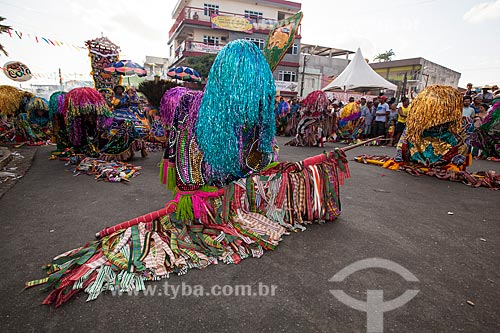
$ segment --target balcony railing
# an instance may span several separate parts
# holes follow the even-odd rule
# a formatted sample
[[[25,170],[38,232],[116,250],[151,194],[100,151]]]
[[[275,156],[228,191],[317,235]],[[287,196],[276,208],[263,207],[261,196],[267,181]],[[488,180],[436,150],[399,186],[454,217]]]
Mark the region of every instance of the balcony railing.
[[[215,54],[219,52],[226,44],[214,44],[196,41],[190,41],[186,40],[179,45],[175,51],[174,62],[175,62],[184,56],[185,52],[195,52],[211,54]]]
[[[192,7],[185,6],[180,12],[178,17],[169,32],[169,38],[172,38],[177,29],[183,22],[187,23],[204,25],[209,27],[211,23],[211,15],[215,14],[225,16],[242,17],[246,17],[252,21],[253,29],[258,31],[267,32],[272,29],[277,20],[275,19],[264,18],[255,16],[246,16],[243,14],[234,13],[217,10],[206,10],[202,8]]]

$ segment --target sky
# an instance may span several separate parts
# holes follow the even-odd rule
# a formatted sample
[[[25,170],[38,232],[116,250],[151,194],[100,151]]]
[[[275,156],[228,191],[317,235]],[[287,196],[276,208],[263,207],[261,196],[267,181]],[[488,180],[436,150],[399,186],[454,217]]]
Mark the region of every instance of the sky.
[[[392,48],[396,54],[394,59],[422,57],[462,73],[459,85],[464,88],[467,82],[473,82],[474,86],[500,84],[500,42],[495,40],[495,31],[500,31],[500,0],[355,0],[345,1],[301,0],[304,17],[302,23],[302,43],[312,44],[356,51],[359,46],[365,58],[372,60],[379,53]],[[16,35],[0,34],[0,41],[9,53],[9,57],[0,54],[0,66],[9,61],[20,61],[26,64],[33,72],[44,76],[22,84],[39,83],[58,83],[57,71],[60,67],[65,80],[78,79],[89,79],[90,65],[87,51],[70,46],[84,46],[84,41],[98,37],[102,34],[121,47],[121,59],[129,59],[142,63],[146,55],[168,57],[168,32],[172,24],[171,13],[177,0],[122,0],[118,2],[102,0],[0,0],[0,15],[6,18],[5,24],[22,33],[21,39]],[[52,46],[41,40],[37,44],[34,35],[65,43],[63,46]],[[16,84],[4,75],[0,75],[0,84]]]

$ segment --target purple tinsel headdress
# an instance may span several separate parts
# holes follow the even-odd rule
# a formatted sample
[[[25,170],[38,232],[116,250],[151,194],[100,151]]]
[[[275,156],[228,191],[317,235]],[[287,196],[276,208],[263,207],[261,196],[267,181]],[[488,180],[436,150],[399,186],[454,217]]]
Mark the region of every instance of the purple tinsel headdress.
[[[64,103],[63,111],[66,115],[67,123],[69,127],[69,137],[72,144],[76,146],[83,144],[86,139],[85,134],[86,129],[84,126],[91,126],[96,128],[105,128],[110,126],[112,122],[112,114],[103,96],[96,89],[85,87],[73,89],[67,93]],[[95,119],[96,123],[83,122],[82,117],[89,117],[89,119]]]
[[[175,111],[177,107],[182,96],[190,90],[184,87],[176,87],[167,91],[163,96],[160,103],[160,113],[161,119],[165,126],[169,127],[172,126],[174,119]]]
[[[201,186],[204,182],[202,174],[202,155],[198,147],[195,137],[195,125],[197,121],[203,93],[202,91],[189,91],[181,97],[174,118],[173,125],[176,135],[174,152],[177,175],[178,179],[177,186],[185,190],[193,186]]]
[[[63,115],[63,116],[67,115],[65,113],[64,107],[65,93],[61,94],[60,93],[57,97],[57,113]]]

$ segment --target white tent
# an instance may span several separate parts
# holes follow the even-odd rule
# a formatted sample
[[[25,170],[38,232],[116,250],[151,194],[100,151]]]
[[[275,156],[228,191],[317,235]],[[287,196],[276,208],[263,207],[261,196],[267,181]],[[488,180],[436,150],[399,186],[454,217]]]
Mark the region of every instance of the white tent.
[[[396,90],[397,86],[386,80],[372,69],[365,60],[361,52],[359,47],[353,59],[340,75],[324,88],[321,90],[326,91],[330,91],[339,89],[342,90],[351,90],[366,91],[376,89],[384,89]]]

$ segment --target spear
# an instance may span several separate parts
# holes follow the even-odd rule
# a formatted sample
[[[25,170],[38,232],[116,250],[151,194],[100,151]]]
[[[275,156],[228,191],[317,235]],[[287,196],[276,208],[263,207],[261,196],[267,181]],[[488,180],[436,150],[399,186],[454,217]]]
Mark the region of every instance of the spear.
[[[382,135],[377,137],[369,139],[363,141],[340,149],[341,150],[345,152],[346,151],[356,148],[365,144],[376,140],[379,139],[383,138],[383,136]]]
[[[164,208],[144,215],[119,224],[113,227],[109,227],[102,230],[96,234],[96,238],[100,239],[119,230],[127,228],[140,223],[151,223],[153,220],[174,212],[175,210],[175,206],[171,204],[168,208]],[[326,159],[325,153],[305,159],[302,163],[304,166],[320,163]],[[340,149],[344,152],[358,147],[365,144],[376,140],[384,136],[379,136],[358,143],[350,146],[345,147]]]

